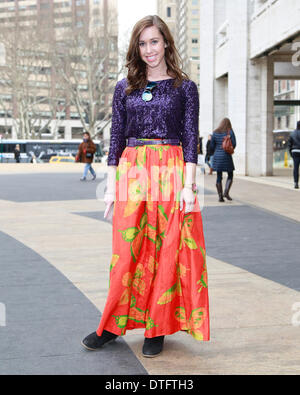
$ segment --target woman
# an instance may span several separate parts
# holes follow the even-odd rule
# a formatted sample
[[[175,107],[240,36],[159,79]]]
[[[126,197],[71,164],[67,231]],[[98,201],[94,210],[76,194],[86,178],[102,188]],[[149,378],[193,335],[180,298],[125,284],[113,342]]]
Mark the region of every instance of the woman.
[[[214,152],[213,157],[213,170],[217,172],[217,179],[216,184],[217,190],[219,197],[219,202],[224,202],[224,197],[231,201],[232,199],[229,194],[229,192],[233,182],[233,172],[235,169],[232,157],[232,155],[224,151],[222,144],[224,139],[229,132],[231,140],[234,149],[236,146],[236,140],[234,132],[233,132],[231,123],[228,118],[224,118],[218,127],[213,133],[210,146],[210,149]],[[226,183],[225,190],[223,196],[223,188],[222,184],[223,172],[227,172],[228,176]]]
[[[81,162],[85,163],[84,171],[83,176],[80,180],[82,181],[86,181],[88,171],[90,171],[92,175],[92,179],[95,180],[96,178],[96,173],[93,168],[92,166],[94,155],[96,151],[96,147],[91,138],[89,133],[85,132],[83,136],[83,141],[80,145],[78,149],[78,152],[76,156],[76,162]]]
[[[300,156],[300,121],[298,121],[297,124],[297,129],[293,132],[291,134],[289,138],[288,145],[290,153],[293,159],[294,165],[293,176],[294,174],[294,185],[295,189],[299,189],[299,176]]]
[[[98,329],[83,340],[82,345],[90,350],[95,350],[131,329],[145,328],[145,338],[143,348],[143,357],[154,357],[163,350],[164,336],[183,330],[198,340],[209,340],[209,321],[207,275],[202,220],[195,188],[197,159],[199,98],[196,84],[188,79],[179,66],[179,57],[167,25],[157,16],[148,16],[139,21],[134,27],[127,56],[128,77],[117,83],[113,100],[112,126],[108,164],[108,175],[107,188],[104,199],[106,203],[106,214],[113,206],[113,253],[111,263],[109,296]]]

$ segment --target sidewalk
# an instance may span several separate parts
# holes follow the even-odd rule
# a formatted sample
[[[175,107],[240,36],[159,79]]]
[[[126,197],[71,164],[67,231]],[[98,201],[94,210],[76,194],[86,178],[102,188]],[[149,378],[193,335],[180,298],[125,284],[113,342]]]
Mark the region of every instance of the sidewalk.
[[[293,169],[291,168],[282,168],[278,169],[274,169],[274,172],[273,176],[265,177],[254,177],[238,176],[238,178],[244,179],[250,182],[254,182],[267,185],[280,187],[283,188],[289,189],[293,189],[294,185],[293,178]]]
[[[300,190],[295,190],[293,180],[291,169],[284,169],[280,170],[275,170],[273,177],[249,177],[238,175],[235,176],[231,193],[235,196],[235,201],[239,201],[248,205],[261,208],[270,211],[275,214],[284,216],[288,218],[300,221]],[[216,193],[215,183],[216,179],[215,173],[213,176],[207,176],[205,179],[205,187]],[[226,179],[224,173],[224,184]]]
[[[233,202],[218,203],[215,188],[215,176],[205,176],[205,202],[203,217],[207,251],[211,316],[211,342],[201,344],[182,332],[166,337],[164,352],[154,360],[142,358],[143,330],[134,331],[97,353],[90,353],[81,348],[80,341],[85,335],[96,329],[105,303],[108,286],[108,273],[111,254],[111,225],[102,220],[104,207],[102,184],[98,180],[104,177],[105,166],[95,164],[99,177],[97,182],[80,183],[81,165],[39,165],[0,165],[0,272],[0,302],[6,305],[6,327],[0,327],[0,374],[203,374],[300,374],[300,328],[292,324],[295,303],[300,302],[299,236],[300,226],[300,205],[299,192],[284,186],[284,180],[274,177],[281,186],[237,176],[232,187]]]

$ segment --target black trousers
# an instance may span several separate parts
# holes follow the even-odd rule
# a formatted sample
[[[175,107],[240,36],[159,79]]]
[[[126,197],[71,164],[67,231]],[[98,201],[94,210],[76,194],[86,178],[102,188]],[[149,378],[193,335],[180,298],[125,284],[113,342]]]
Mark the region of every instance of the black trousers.
[[[222,181],[223,176],[222,175],[222,171],[218,171],[217,174],[217,183],[221,183]],[[228,176],[228,180],[232,180],[233,178],[233,171],[229,171],[228,173],[227,171]]]
[[[300,153],[296,152],[295,151],[292,155],[294,163],[294,182],[297,183],[299,182],[299,175],[300,157]]]

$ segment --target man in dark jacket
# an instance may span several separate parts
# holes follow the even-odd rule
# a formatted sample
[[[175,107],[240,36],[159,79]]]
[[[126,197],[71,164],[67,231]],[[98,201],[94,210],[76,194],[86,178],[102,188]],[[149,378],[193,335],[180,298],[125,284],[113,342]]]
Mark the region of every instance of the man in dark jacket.
[[[289,138],[288,145],[289,150],[294,162],[294,175],[295,189],[299,189],[299,175],[300,155],[300,121],[298,121],[297,124],[297,129],[293,132],[291,134]]]
[[[20,163],[20,146],[18,143],[15,147],[14,151],[14,155],[16,163]]]
[[[92,167],[93,158],[96,151],[96,147],[91,138],[89,133],[87,131],[83,136],[83,141],[80,145],[76,157],[76,162],[81,162],[85,163],[84,173],[82,178],[79,180],[84,181],[85,181],[87,177],[88,171],[90,171],[94,181],[96,178],[96,173]]]
[[[205,162],[209,167],[210,170],[209,175],[212,175],[213,173],[212,163],[214,151],[211,148],[211,141],[212,135],[210,134],[209,133],[208,138],[206,145],[206,151]]]

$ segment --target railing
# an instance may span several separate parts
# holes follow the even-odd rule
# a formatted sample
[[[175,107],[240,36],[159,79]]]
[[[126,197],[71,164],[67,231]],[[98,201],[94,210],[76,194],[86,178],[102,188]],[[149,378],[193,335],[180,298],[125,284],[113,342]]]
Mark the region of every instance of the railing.
[[[228,32],[229,24],[228,20],[226,20],[217,31],[216,34],[216,47],[219,48],[226,43],[229,39]]]
[[[278,1],[279,0],[252,0],[254,6],[253,9],[253,13],[251,19],[252,21],[258,18],[264,13],[271,7],[274,6],[272,5]]]

